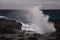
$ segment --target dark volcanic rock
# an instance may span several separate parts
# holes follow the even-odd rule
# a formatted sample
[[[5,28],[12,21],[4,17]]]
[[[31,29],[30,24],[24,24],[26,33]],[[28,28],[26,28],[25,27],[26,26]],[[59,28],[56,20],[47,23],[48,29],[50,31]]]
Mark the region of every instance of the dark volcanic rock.
[[[28,40],[38,40],[38,38],[34,37],[29,37]]]
[[[13,38],[6,38],[3,40],[13,40]]]
[[[4,40],[6,38],[4,37],[0,37],[0,40]]]
[[[0,33],[14,33],[14,29],[20,29],[21,31],[22,24],[21,23],[17,23],[15,20],[11,20],[4,18],[0,18]]]
[[[24,38],[19,38],[21,39],[17,39],[20,40],[24,40]]]

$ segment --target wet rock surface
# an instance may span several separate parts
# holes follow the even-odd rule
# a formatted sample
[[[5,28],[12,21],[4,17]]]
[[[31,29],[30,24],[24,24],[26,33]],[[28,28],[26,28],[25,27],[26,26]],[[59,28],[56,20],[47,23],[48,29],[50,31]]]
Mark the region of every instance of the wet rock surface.
[[[21,28],[22,24],[15,21],[16,20],[11,20],[3,18],[0,18],[0,33],[15,33],[14,30],[17,29],[21,30]]]
[[[17,21],[5,19],[4,18],[0,18],[0,40],[59,40],[60,38],[60,21],[56,20],[58,21],[51,21],[54,23],[56,30],[57,31],[53,33],[47,37],[42,36],[41,34],[30,31],[21,30],[22,24],[20,23],[15,22]],[[21,31],[17,32],[19,28],[19,30]],[[17,31],[14,30],[17,29]],[[30,32],[31,32],[31,33],[30,34]]]
[[[21,30],[22,25],[22,24],[15,21],[16,20],[11,20],[3,18],[0,18],[0,40],[38,40],[37,36],[38,37],[40,37],[40,35],[35,33],[35,32],[29,31]],[[19,29],[21,31],[18,32],[17,32]],[[31,32],[32,34],[29,33]],[[15,31],[15,30],[16,30],[16,31]]]

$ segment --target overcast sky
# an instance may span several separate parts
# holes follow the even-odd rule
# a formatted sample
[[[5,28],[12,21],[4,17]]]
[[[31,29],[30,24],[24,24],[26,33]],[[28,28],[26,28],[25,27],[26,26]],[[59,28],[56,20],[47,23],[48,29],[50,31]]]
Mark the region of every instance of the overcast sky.
[[[45,9],[60,9],[60,0],[0,0],[0,9],[17,9],[26,8],[37,5],[42,5],[42,8]]]

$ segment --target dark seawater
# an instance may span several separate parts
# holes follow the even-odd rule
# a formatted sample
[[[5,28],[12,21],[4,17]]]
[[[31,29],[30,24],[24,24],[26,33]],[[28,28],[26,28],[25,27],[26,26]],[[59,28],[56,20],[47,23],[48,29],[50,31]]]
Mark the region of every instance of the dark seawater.
[[[55,20],[59,20],[60,18],[60,10],[42,10],[44,14],[49,15],[50,15],[50,19]],[[13,19],[18,19],[20,18],[16,18],[14,15],[10,16],[12,15],[8,15],[12,13],[14,14],[17,14],[19,12],[17,11],[22,11],[24,10],[0,10],[0,16],[6,16]],[[13,11],[16,11],[17,13],[13,13]],[[22,20],[23,20],[23,19],[22,18]]]
[[[43,13],[49,15],[51,20],[60,20],[60,10],[59,9],[57,10],[43,10]]]
[[[11,19],[24,22],[26,23],[29,22],[25,20],[27,20],[25,17],[24,19],[22,15],[24,15],[27,13],[26,11],[22,10],[0,10],[0,16],[5,16]],[[15,15],[18,14],[20,16]],[[25,13],[25,14],[24,14],[24,13]]]

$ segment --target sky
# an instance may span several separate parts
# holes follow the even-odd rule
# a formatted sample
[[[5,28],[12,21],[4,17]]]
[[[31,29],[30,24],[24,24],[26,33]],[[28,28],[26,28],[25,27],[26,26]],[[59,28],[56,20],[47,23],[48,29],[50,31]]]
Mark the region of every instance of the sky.
[[[42,5],[41,9],[60,9],[60,0],[0,0],[0,6],[1,4],[0,9],[22,9],[32,7],[30,6]]]

